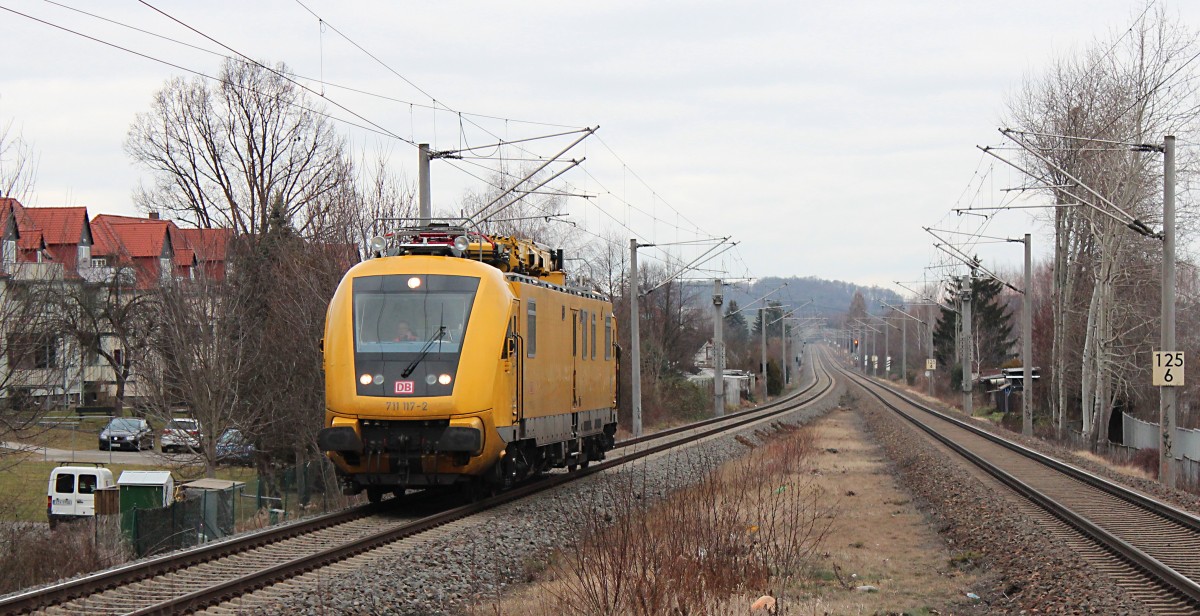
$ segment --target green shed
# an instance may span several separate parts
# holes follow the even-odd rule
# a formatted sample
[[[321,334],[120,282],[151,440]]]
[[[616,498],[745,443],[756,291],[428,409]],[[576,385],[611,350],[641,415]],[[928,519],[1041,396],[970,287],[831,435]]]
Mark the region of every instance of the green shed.
[[[173,502],[175,488],[173,476],[170,471],[123,471],[118,479],[117,483],[120,493],[120,511],[122,515],[122,529],[132,536],[135,514],[130,513],[135,509],[143,510],[160,509],[169,505]]]

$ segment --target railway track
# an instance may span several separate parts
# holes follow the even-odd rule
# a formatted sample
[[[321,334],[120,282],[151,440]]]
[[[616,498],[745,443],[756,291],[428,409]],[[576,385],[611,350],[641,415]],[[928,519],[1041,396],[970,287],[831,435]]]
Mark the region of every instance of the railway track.
[[[170,614],[190,612],[221,604],[264,588],[422,533],[474,514],[645,457],[760,422],[769,421],[824,397],[834,386],[833,375],[818,361],[813,361],[811,384],[767,405],[619,442],[608,460],[573,473],[554,473],[543,479],[487,499],[422,516],[400,514],[392,500],[381,506],[362,506],[152,559],[0,599],[1,614]],[[433,506],[418,497],[419,493],[405,497],[407,509]]]
[[[1121,485],[1069,465],[929,407],[881,382],[838,368],[867,393],[944,446],[966,458],[992,479],[1022,496],[1017,507],[1049,533],[1059,537],[1089,563],[1157,614],[1196,614],[1200,607],[1200,518]]]

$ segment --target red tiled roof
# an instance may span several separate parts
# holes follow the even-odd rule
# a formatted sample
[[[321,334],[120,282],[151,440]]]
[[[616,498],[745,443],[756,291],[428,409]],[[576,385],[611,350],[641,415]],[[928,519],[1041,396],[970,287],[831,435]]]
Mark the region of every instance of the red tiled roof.
[[[195,252],[198,260],[211,262],[226,260],[228,245],[234,235],[231,229],[206,229],[180,228],[179,233]]]
[[[168,221],[154,221],[148,220],[144,223],[108,224],[105,231],[111,233],[111,237],[106,238],[106,242],[111,243],[115,240],[121,249],[121,254],[133,258],[158,257],[162,255],[164,242],[168,240]],[[103,254],[113,254],[111,251]]]
[[[24,213],[32,225],[42,231],[47,245],[79,245],[84,235],[84,229],[88,224],[87,211],[85,207],[40,207],[36,208],[24,208]]]
[[[7,221],[10,211],[16,221],[18,240],[18,261],[28,262],[37,261],[37,251],[46,249],[48,245],[43,230],[37,225],[34,217],[30,215],[31,209],[24,206],[15,198],[1,198],[0,203],[0,230],[7,229]],[[83,207],[78,209],[86,211]]]

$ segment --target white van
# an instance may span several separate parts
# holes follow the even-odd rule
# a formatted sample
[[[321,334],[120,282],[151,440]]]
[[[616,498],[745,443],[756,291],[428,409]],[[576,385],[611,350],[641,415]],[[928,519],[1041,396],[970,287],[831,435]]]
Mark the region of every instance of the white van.
[[[52,528],[59,522],[95,515],[95,490],[107,488],[115,486],[111,470],[100,467],[76,466],[61,466],[52,470],[48,484],[47,511],[49,522]]]

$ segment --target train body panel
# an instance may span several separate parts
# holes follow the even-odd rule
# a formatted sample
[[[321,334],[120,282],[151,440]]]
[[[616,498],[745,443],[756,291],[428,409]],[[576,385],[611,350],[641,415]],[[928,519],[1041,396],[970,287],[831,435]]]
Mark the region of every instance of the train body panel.
[[[522,372],[520,420],[515,434],[507,439],[534,438],[538,443],[565,440],[564,434],[590,435],[601,432],[604,426],[616,423],[615,393],[616,356],[613,337],[615,326],[610,303],[591,295],[565,292],[558,287],[510,275],[513,292],[517,299],[518,327],[523,343],[519,350]]]
[[[408,255],[376,258],[359,264],[347,273],[330,303],[325,330],[326,427],[318,434],[318,445],[335,462],[347,493],[365,488],[374,499],[381,491],[471,482],[501,486],[554,466],[570,466],[601,458],[612,445],[616,427],[616,376],[615,328],[610,303],[593,294],[570,290],[534,277],[508,273],[480,261],[452,256]]]

